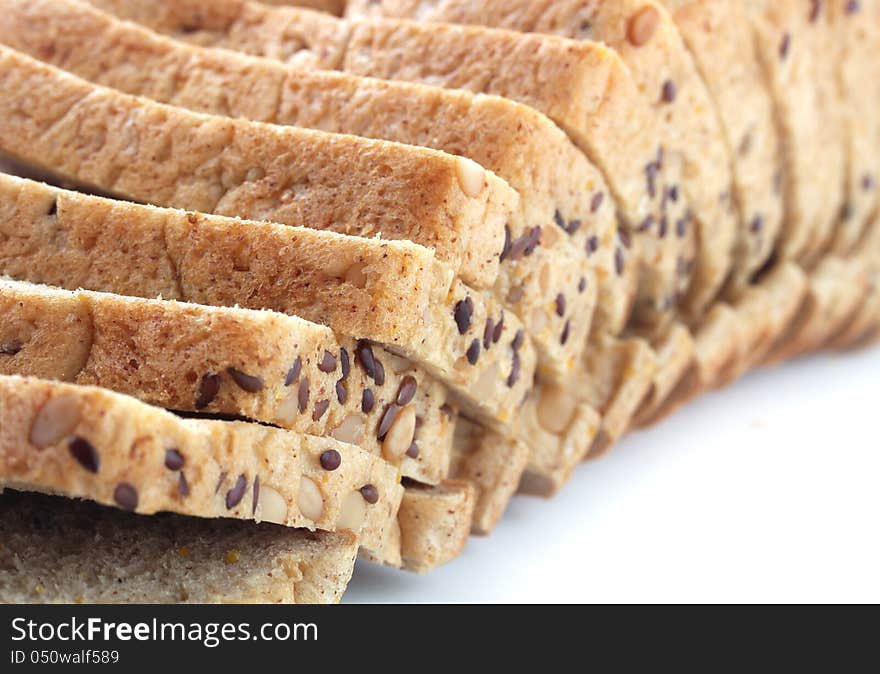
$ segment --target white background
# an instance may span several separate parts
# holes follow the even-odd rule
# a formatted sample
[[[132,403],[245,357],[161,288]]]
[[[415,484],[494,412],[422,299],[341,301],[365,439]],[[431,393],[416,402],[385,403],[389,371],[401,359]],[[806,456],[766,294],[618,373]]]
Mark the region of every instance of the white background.
[[[701,398],[658,427],[628,436],[607,459],[582,466],[569,486],[551,502],[518,496],[495,533],[488,539],[472,539],[462,558],[424,578],[359,562],[345,602],[880,602],[880,349],[848,355],[824,355],[753,374],[731,388]]]

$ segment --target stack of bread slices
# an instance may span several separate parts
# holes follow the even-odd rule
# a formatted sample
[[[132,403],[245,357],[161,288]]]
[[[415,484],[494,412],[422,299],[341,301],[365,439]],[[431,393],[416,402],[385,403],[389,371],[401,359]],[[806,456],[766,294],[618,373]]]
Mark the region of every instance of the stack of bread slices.
[[[274,0],[0,0],[0,277],[0,592],[5,602],[332,602],[341,598],[357,557],[422,573],[458,557],[470,534],[490,534],[515,492],[551,497],[583,461],[605,453],[629,430],[655,422],[700,393],[728,384],[750,369],[820,349],[862,346],[880,335],[880,0]]]

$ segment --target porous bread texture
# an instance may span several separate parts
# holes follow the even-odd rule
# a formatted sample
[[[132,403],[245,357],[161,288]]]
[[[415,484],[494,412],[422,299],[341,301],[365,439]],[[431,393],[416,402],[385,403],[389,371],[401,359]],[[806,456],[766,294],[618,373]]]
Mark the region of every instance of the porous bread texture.
[[[782,235],[778,247],[782,257],[810,265],[815,263],[833,240],[842,207],[845,169],[844,158],[844,131],[839,94],[834,73],[837,50],[836,40],[826,3],[801,0],[748,0],[744,4],[757,41],[759,59],[773,99],[778,127],[781,134],[786,204]]]
[[[265,524],[227,520],[207,520],[167,514],[145,517],[86,502],[41,495],[17,493],[9,490],[0,496],[0,602],[20,604],[210,604],[233,603],[338,604],[351,577],[358,546],[353,534],[314,532]]]
[[[230,416],[278,425],[286,429],[354,444],[400,467],[404,476],[434,485],[448,475],[454,426],[445,388],[412,364],[366,343],[337,337],[328,328],[273,312],[206,306],[85,291],[72,292],[0,278],[0,374],[15,374],[106,388],[163,408],[184,412]],[[365,370],[364,359],[372,359],[371,370],[375,376],[381,366],[381,384]]]
[[[685,305],[689,313],[697,317],[714,300],[731,269],[732,255],[739,223],[732,193],[731,160],[721,132],[720,120],[691,58],[667,12],[658,3],[635,0],[490,0],[477,3],[466,0],[436,0],[425,2],[406,0],[355,0],[348,5],[347,16],[385,16],[461,24],[473,24],[524,32],[548,34],[576,40],[589,40],[605,43],[620,55],[658,122],[657,132],[667,153],[677,153],[683,160],[682,185],[693,212],[700,242],[693,279]]]
[[[746,255],[753,255],[757,233],[741,221],[733,196],[731,153],[724,140],[720,118],[692,58],[669,14],[654,2],[534,2],[530,0],[474,3],[456,0],[414,3],[406,0],[386,0],[380,3],[356,2],[349,4],[348,16],[389,16],[491,26],[528,32],[545,33],[580,40],[599,40],[614,48],[626,62],[635,81],[657,119],[666,152],[677,152],[684,161],[682,186],[693,209],[701,243],[695,273],[685,305],[692,319],[699,316],[718,294],[731,272],[735,242]],[[676,387],[680,377],[692,367],[693,347],[682,326],[650,336],[661,348],[652,392],[645,404],[649,407],[662,405],[664,397]],[[711,381],[710,363],[696,363],[701,378]],[[754,269],[764,263],[738,259],[736,263]],[[739,275],[748,279],[749,271]]]
[[[504,243],[504,227],[519,196],[504,182],[470,160],[428,149],[352,136],[201,114],[136,98],[92,84],[4,46],[0,48],[0,70],[4,92],[2,150],[17,159],[77,183],[134,200],[223,215],[244,215],[260,220],[325,229],[358,236],[411,241],[434,249],[438,257],[479,289],[494,284]]]
[[[380,550],[396,518],[403,492],[396,468],[357,447],[326,438],[317,438],[249,423],[187,419],[103,389],[5,375],[0,377],[0,483],[15,489],[83,498],[141,514],[169,512],[205,518],[227,518],[274,522],[288,527],[355,532],[364,548]]]
[[[639,298],[634,307],[635,319],[649,329],[668,321],[681,295],[688,289],[696,245],[681,182],[680,157],[665,151],[654,117],[618,55],[603,45],[475,27],[419,24],[401,21],[355,23],[343,66],[346,71],[392,79],[438,83],[455,88],[505,96],[538,109],[562,126],[604,175],[615,198],[624,226],[616,250],[620,270],[640,260]],[[676,187],[678,199],[669,198]],[[636,251],[627,251],[631,240]]]
[[[741,223],[729,293],[735,299],[771,256],[781,228],[783,212],[780,142],[775,122],[775,112],[756,51],[755,39],[742,3],[725,0],[661,0],[669,11],[710,93],[721,120],[723,134],[732,162],[735,199],[739,207]]]
[[[458,281],[424,249],[404,242],[380,242],[296,228],[226,219],[119,202],[57,190],[29,181],[0,175],[0,231],[14,235],[0,242],[0,272],[24,280],[148,297],[160,296],[211,305],[267,308],[327,324],[339,334],[370,338],[410,357],[451,387],[470,413],[493,424],[505,424],[532,384],[536,361],[534,349],[516,317]],[[364,287],[384,300],[379,306],[401,315],[383,325],[372,305],[360,304]],[[488,320],[495,324],[488,350],[482,345]],[[346,320],[363,314],[377,331],[364,333],[368,321]],[[478,342],[478,357],[472,366],[468,354]],[[387,283],[397,292],[392,295],[381,291]],[[119,240],[132,242],[120,248]]]
[[[414,81],[506,97],[536,108],[561,125],[605,176],[624,225],[616,241],[612,241],[615,274],[640,273],[640,298],[635,307],[637,321],[647,329],[669,320],[675,304],[687,289],[695,250],[694,231],[685,197],[678,189],[676,201],[668,197],[681,182],[681,158],[664,154],[655,119],[619,57],[611,50],[598,44],[474,27],[423,25],[406,21],[346,22],[327,15],[294,8],[269,7],[241,0],[221,0],[205,8],[200,2],[160,0],[148,12],[130,0],[91,0],[96,6],[194,44],[212,45],[285,60],[295,51],[298,64],[397,80]]]

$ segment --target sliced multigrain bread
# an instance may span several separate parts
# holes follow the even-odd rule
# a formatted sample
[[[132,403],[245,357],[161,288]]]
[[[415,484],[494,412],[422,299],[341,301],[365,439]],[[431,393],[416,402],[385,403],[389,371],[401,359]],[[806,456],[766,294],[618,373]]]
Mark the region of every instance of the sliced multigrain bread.
[[[849,348],[861,346],[876,339],[876,334],[880,321],[880,215],[875,215],[868,227],[863,239],[859,244],[859,248],[865,259],[868,271],[869,290],[864,304],[838,334],[832,336],[829,344],[835,348]]]
[[[271,7],[241,0],[221,0],[207,6],[195,0],[161,0],[148,10],[131,0],[90,0],[94,4],[123,18],[136,20],[156,30],[196,44],[219,46],[305,65],[391,79],[425,83],[503,96],[536,108],[561,125],[602,172],[616,201],[624,226],[614,246],[615,273],[629,273],[637,264],[643,272],[636,312],[642,324],[649,327],[666,320],[688,286],[695,249],[694,232],[685,195],[681,193],[681,163],[677,157],[664,155],[656,120],[620,58],[610,48],[552,37],[473,27],[467,28],[392,20],[376,22],[343,21],[329,15],[295,8]]]
[[[596,300],[596,272],[603,280],[603,323],[621,327],[631,302],[631,292],[604,281],[618,278],[613,272],[613,246],[594,251],[587,244],[594,236],[601,242],[614,238],[614,205],[598,172],[555,125],[536,111],[508,100],[416,84],[384,81],[337,72],[308,70],[227,50],[201,49],[170,39],[131,22],[122,21],[83,2],[44,0],[27,4],[0,2],[0,41],[96,83],[193,110],[427,146],[453,154],[468,156],[509,182],[520,194],[519,206],[507,224],[510,245],[502,256],[496,294],[525,324],[542,355],[543,370],[561,376],[585,345]]]
[[[699,316],[707,305],[713,301],[730,271],[738,221],[731,188],[731,161],[721,131],[720,121],[703,83],[669,15],[658,3],[639,0],[491,0],[477,3],[466,0],[437,0],[425,2],[406,0],[354,0],[348,4],[347,16],[386,16],[438,22],[481,25],[530,33],[544,33],[577,40],[593,40],[607,44],[622,57],[658,122],[658,132],[667,152],[676,153],[684,160],[682,187],[687,194],[699,233],[700,249],[686,306],[690,313]]]
[[[267,524],[226,520],[207,520],[174,515],[141,516],[90,503],[56,497],[7,491],[0,498],[0,603],[124,604],[246,603],[337,604],[350,580],[357,551],[356,537],[342,533],[315,533]]]
[[[520,482],[519,492],[546,497],[556,494],[570,479],[574,470],[585,458],[600,432],[602,419],[596,408],[584,402],[581,396],[572,395],[570,388],[560,384],[542,384],[533,390],[518,419],[517,432],[520,437],[527,439],[530,451]],[[500,469],[486,472],[491,476],[504,474]],[[457,462],[453,456],[453,466]]]
[[[137,201],[336,231],[344,234],[410,241],[429,247],[467,282],[483,289],[494,284],[504,243],[504,227],[519,197],[507,184],[471,160],[428,149],[352,136],[194,113],[96,86],[4,46],[0,50],[3,95],[2,151],[17,159],[83,185]]]
[[[201,304],[275,310],[329,325],[336,333],[383,343],[419,363],[451,387],[471,413],[492,423],[506,423],[532,384],[536,356],[516,317],[452,278],[426,249],[404,242],[382,242],[299,228],[244,221],[108,200],[57,189],[36,182],[0,175],[0,231],[11,235],[0,240],[0,273],[34,282],[138,296],[186,300]],[[374,373],[368,364],[367,374],[381,385],[384,371]],[[492,335],[485,349],[486,325],[492,320]]]
[[[809,289],[806,305],[802,307],[789,329],[781,336],[768,357],[772,363],[788,360],[798,355],[819,349],[829,338],[838,333],[851,321],[868,299],[870,288],[869,272],[866,260],[861,255],[845,259],[833,254],[821,259],[809,276]]]
[[[403,475],[432,485],[448,475],[454,424],[443,387],[411,363],[364,342],[336,337],[330,329],[275,312],[207,306],[86,291],[69,291],[0,278],[0,374],[14,374],[102,387],[132,396],[150,404],[178,411],[238,417],[281,426],[286,429],[354,444],[400,467]],[[375,376],[379,367],[384,375],[379,382]]]
[[[528,444],[510,434],[503,434],[484,428],[462,418],[456,425],[454,448],[450,473],[452,479],[470,483],[475,487],[476,496],[471,525],[471,532],[478,535],[489,535],[500,520],[519,485],[533,450]]]
[[[352,445],[249,423],[187,419],[104,389],[5,375],[0,378],[0,483],[11,488],[82,498],[145,515],[164,511],[206,518],[220,517],[271,522],[291,527],[353,532],[368,550],[381,550],[395,523],[403,492],[396,467]]]
[[[844,127],[840,114],[840,99],[834,74],[837,51],[836,41],[826,2],[804,0],[749,0],[744,3],[756,38],[759,59],[774,102],[775,113],[781,134],[786,204],[783,232],[779,248],[783,258],[814,263],[834,237],[843,204],[844,170]]]
[[[426,573],[459,557],[464,549],[470,535],[476,501],[476,488],[469,482],[450,481],[432,487],[408,483],[399,514],[400,536],[401,544],[400,548],[404,569],[419,573]]]
[[[588,351],[583,366],[586,372],[592,373],[589,381],[594,382],[594,387],[582,387],[570,389],[573,394],[602,413],[602,422],[598,433],[586,456],[589,460],[600,457],[610,450],[631,426],[636,415],[651,390],[657,369],[657,355],[644,339],[613,340],[606,338],[597,344],[595,349]]]
[[[846,144],[846,179],[845,204],[835,242],[835,250],[842,253],[851,252],[856,247],[877,209],[880,177],[880,157],[877,150],[880,146],[880,23],[880,3],[875,0],[829,0],[828,5],[839,51],[836,70],[838,85],[843,104]]]
[[[835,1],[818,8],[816,22],[834,39],[825,38],[823,46],[837,50],[820,58],[824,67],[823,76],[828,77],[827,69],[831,68],[835,92],[839,100],[844,148],[844,202],[834,237],[831,255],[817,261],[811,274],[808,300],[791,329],[783,337],[770,356],[772,360],[781,360],[816,348],[839,333],[844,326],[856,323],[869,294],[873,251],[871,234],[864,231],[872,225],[877,206],[877,184],[878,169],[876,148],[880,147],[880,112],[877,104],[880,99],[877,78],[880,73],[880,5],[875,2],[856,3]]]
[[[711,95],[722,122],[722,128],[733,164],[735,195],[743,225],[738,242],[730,291],[736,298],[755,273],[761,269],[772,253],[781,227],[783,213],[780,141],[775,122],[774,108],[756,52],[755,39],[742,3],[725,0],[661,0],[670,12]]]

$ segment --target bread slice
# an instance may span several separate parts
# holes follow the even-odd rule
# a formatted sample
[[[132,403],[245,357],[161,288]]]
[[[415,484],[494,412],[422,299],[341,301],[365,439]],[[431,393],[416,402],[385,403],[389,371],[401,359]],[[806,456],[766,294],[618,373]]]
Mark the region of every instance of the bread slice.
[[[536,357],[530,339],[518,336],[522,329],[517,318],[452,278],[425,249],[403,242],[381,242],[301,229],[142,206],[59,190],[31,181],[0,175],[0,231],[15,235],[0,239],[0,273],[34,282],[138,296],[187,300],[201,304],[275,310],[327,324],[339,334],[381,342],[421,365],[452,388],[471,415],[504,425],[532,385]],[[481,348],[488,319],[494,323],[490,349]],[[478,340],[480,356],[472,366],[467,354]]]
[[[834,76],[836,42],[825,3],[799,0],[751,0],[745,4],[757,41],[759,58],[772,95],[782,139],[785,185],[787,204],[780,250],[784,258],[813,263],[833,238],[843,203],[844,167],[844,140],[838,93]]]
[[[448,475],[454,423],[448,411],[446,389],[409,362],[362,342],[337,337],[327,328],[275,312],[213,307],[84,291],[74,292],[9,280],[0,281],[0,372],[102,387],[134,397],[153,405],[183,412],[231,416],[277,425],[286,429],[354,444],[400,467],[404,476],[434,485]],[[384,372],[381,385],[366,373],[363,362],[369,350]]]
[[[356,537],[343,533],[315,533],[271,525],[227,520],[208,520],[172,515],[141,516],[90,503],[56,497],[7,491],[0,498],[0,603],[21,603],[101,604],[252,603],[338,604],[352,574],[357,548]]]
[[[149,11],[131,0],[91,0],[92,4],[124,18],[135,20],[156,30],[196,44],[218,46],[307,65],[397,80],[419,82],[503,96],[538,109],[562,126],[605,176],[625,226],[620,238],[607,242],[614,249],[615,273],[643,272],[636,312],[647,327],[667,320],[678,297],[687,288],[695,245],[685,196],[679,192],[677,202],[665,195],[681,183],[681,165],[677,158],[663,153],[654,118],[617,54],[598,44],[577,43],[556,38],[477,28],[465,28],[396,21],[372,22],[345,22],[328,15],[295,8],[265,6],[243,0],[221,0],[206,7],[198,0],[154,2]]]
[[[843,104],[842,109],[845,127],[846,158],[845,210],[838,226],[834,249],[841,253],[852,252],[861,239],[877,208],[880,182],[880,162],[877,151],[880,146],[880,87],[877,83],[880,76],[880,4],[875,0],[852,2],[848,0],[829,0],[827,5],[839,52],[836,67],[837,81]]]
[[[425,2],[410,0],[387,0],[377,3],[366,0],[348,2],[347,16],[354,18],[385,16],[425,21],[480,25],[530,33],[543,33],[576,40],[604,42],[621,56],[658,122],[658,133],[667,152],[680,154],[684,162],[682,185],[692,209],[701,244],[687,306],[692,315],[698,316],[716,296],[730,271],[734,244],[739,224],[731,188],[731,160],[721,132],[720,122],[703,83],[669,15],[658,3],[641,0],[488,0],[477,3],[466,0],[436,0]]]
[[[853,348],[867,345],[876,338],[875,334],[880,324],[880,217],[875,216],[867,229],[866,235],[858,246],[865,256],[868,273],[869,290],[864,304],[846,325],[835,335],[830,339],[830,345],[835,348]]]
[[[730,289],[736,298],[749,281],[769,259],[781,229],[783,213],[782,157],[773,104],[756,51],[755,37],[750,27],[744,4],[725,0],[661,0],[669,11],[709,91],[722,122],[722,130],[732,158],[735,193],[743,226],[738,242],[735,268]]]
[[[770,351],[791,328],[803,306],[810,284],[810,278],[797,263],[785,262],[774,266],[760,278],[760,283],[747,288],[735,305],[719,304],[710,330],[703,331],[696,343],[696,349],[705,352],[697,357],[698,362],[713,363],[711,371],[717,373],[713,380],[705,381],[696,373],[684,378],[664,403],[647,415],[640,417],[639,424],[654,423],[667,416],[681,405],[710,388],[718,388],[733,382],[750,370],[761,365]],[[717,343],[733,343],[735,348],[732,352],[717,348]]]
[[[395,467],[355,446],[248,423],[184,419],[134,399],[102,389],[14,376],[0,376],[0,483],[11,488],[82,498],[143,514],[165,511],[205,518],[219,517],[272,522],[291,527],[354,532],[366,549],[381,550],[397,516],[403,491]]]
[[[795,225],[802,223],[793,234],[790,227],[782,241],[781,251],[801,260],[810,269],[817,266],[846,224],[849,213],[844,204],[847,169],[847,127],[837,65],[839,48],[834,19],[827,3],[782,2],[778,3],[755,2],[749,5],[749,14],[759,40],[759,53],[772,90],[782,128],[791,193],[788,214]],[[793,325],[773,348],[768,358],[773,361],[788,357],[816,343],[822,343],[835,333],[853,312],[854,305],[821,309],[829,297],[829,282],[822,279],[823,269],[815,268],[808,296]],[[848,277],[863,276],[864,272],[844,260],[824,261],[838,269],[849,268]],[[804,242],[799,253],[788,249],[797,245],[798,237]],[[805,211],[812,219],[799,217]],[[864,280],[856,285],[864,288]],[[841,309],[851,309],[842,315]]]
[[[408,484],[399,515],[403,569],[418,573],[427,573],[459,557],[464,549],[471,530],[476,499],[475,487],[467,482],[448,481],[436,487]]]
[[[487,535],[491,533],[500,520],[521,482],[527,465],[534,452],[530,437],[529,444],[511,434],[504,434],[484,428],[462,418],[456,425],[454,449],[450,473],[452,479],[472,484],[476,495],[470,528],[472,534]]]
[[[596,301],[596,266],[602,279],[615,279],[612,250],[587,251],[587,243],[593,236],[602,242],[615,232],[614,207],[601,176],[555,125],[535,111],[507,100],[415,84],[382,81],[336,72],[305,70],[227,50],[202,50],[162,36],[136,24],[121,21],[84,3],[61,0],[41,0],[31,3],[1,2],[0,41],[95,83],[198,111],[421,145],[471,158],[506,180],[520,193],[519,206],[507,224],[510,249],[502,258],[495,296],[524,321],[542,357],[544,373],[563,377],[585,346]],[[633,297],[624,288],[614,294],[613,284],[603,283],[607,305],[602,318],[621,327]]]
[[[582,395],[572,394],[571,388],[557,384],[545,384],[534,389],[519,418],[517,430],[520,437],[527,438],[532,450],[518,487],[521,493],[545,497],[553,496],[567,484],[576,468],[583,461],[599,434],[602,423],[602,417],[597,409],[584,401]],[[575,379],[574,390],[581,388]]]
[[[657,355],[644,339],[613,340],[605,338],[593,352],[588,352],[584,367],[595,376],[590,380],[600,383],[601,387],[577,391],[578,395],[602,413],[602,422],[599,432],[585,458],[594,459],[605,455],[631,427],[634,419],[651,390],[657,369]]]
[[[877,207],[877,183],[878,169],[876,148],[880,146],[880,89],[877,85],[877,77],[880,73],[880,6],[877,2],[853,3],[836,1],[825,4],[822,25],[830,24],[837,56],[831,64],[839,97],[845,145],[845,200],[832,247],[837,256],[829,256],[820,261],[811,275],[811,294],[794,327],[771,356],[775,361],[814,349],[840,333],[842,327],[857,324],[870,292],[872,268],[876,267],[877,245],[871,232]]]
[[[866,301],[870,289],[869,274],[865,260],[860,255],[846,260],[834,254],[822,259],[809,276],[810,283],[807,303],[803,306],[787,332],[782,335],[767,358],[771,362],[781,362],[818,349],[832,336],[838,333],[849,323]]]
[[[67,180],[132,200],[225,215],[236,215],[366,237],[411,241],[434,249],[437,255],[465,280],[479,288],[491,287],[497,277],[500,256],[504,245],[504,227],[519,197],[507,184],[471,160],[421,148],[351,136],[197,114],[96,86],[5,47],[1,51],[4,96],[3,152]]]

